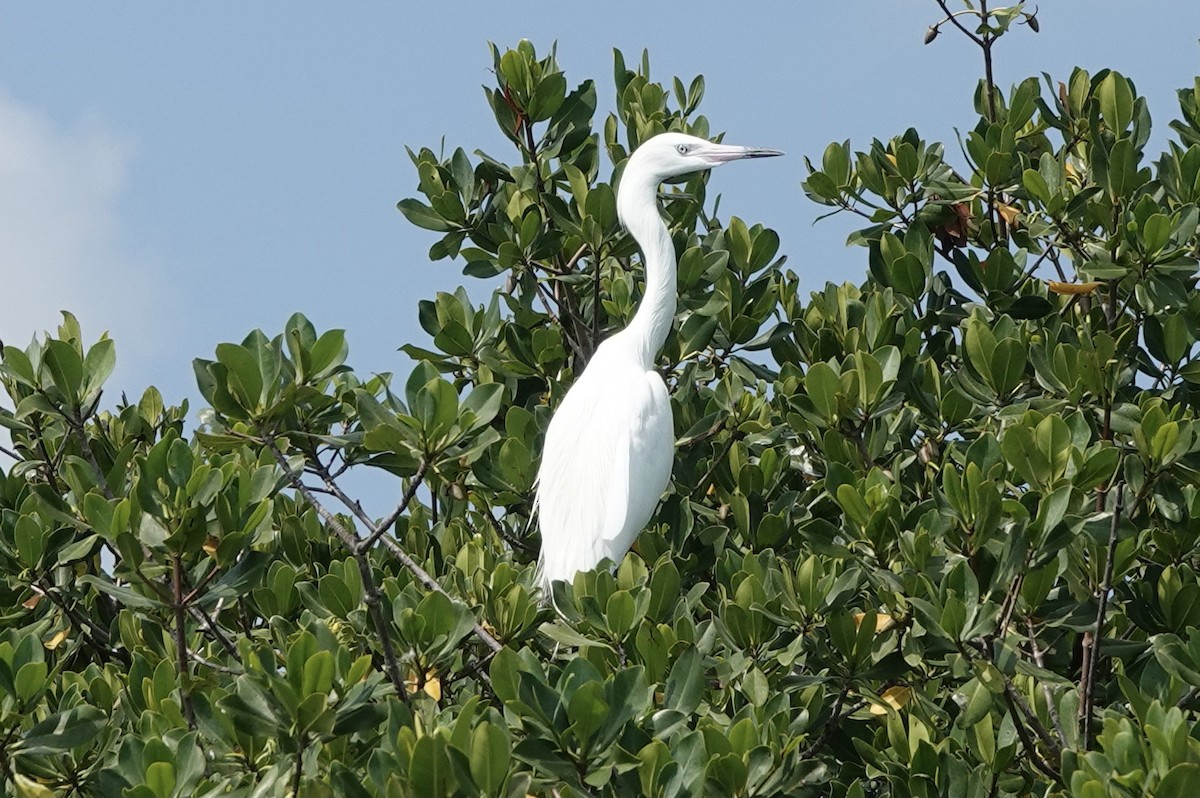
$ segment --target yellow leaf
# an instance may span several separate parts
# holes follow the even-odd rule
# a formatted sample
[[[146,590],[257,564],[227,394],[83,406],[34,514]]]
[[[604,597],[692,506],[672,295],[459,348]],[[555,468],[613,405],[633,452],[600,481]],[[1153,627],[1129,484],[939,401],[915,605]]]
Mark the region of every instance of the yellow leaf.
[[[1054,293],[1066,295],[1082,295],[1091,294],[1099,288],[1103,286],[1103,282],[1071,283],[1051,280],[1046,282],[1049,288]]]
[[[219,542],[216,538],[210,535],[206,539],[202,547],[203,551],[210,556],[215,556]]]
[[[894,167],[897,166],[897,159],[895,155],[888,152],[885,157]]]
[[[20,798],[53,798],[56,794],[54,791],[42,784],[19,773],[15,773],[13,779],[16,795]]]
[[[879,634],[891,628],[895,625],[895,621],[893,617],[885,613],[877,613],[875,617],[875,633]],[[866,613],[855,613],[853,617],[856,627],[861,626],[862,621]]]
[[[1011,227],[1016,227],[1019,214],[1019,209],[1015,206],[1002,203],[996,203],[995,207],[1007,225]]]
[[[48,640],[44,642],[45,649],[54,650],[68,637],[69,629],[63,629]]]
[[[440,680],[434,671],[430,670],[425,675],[424,684],[419,686],[417,676],[414,672],[410,671],[409,675],[405,680],[406,689],[409,694],[414,694],[420,689],[433,699],[440,702],[442,694]]]
[[[911,688],[907,686],[893,686],[884,691],[881,696],[884,703],[880,704],[872,704],[869,712],[873,715],[881,716],[886,715],[889,707],[896,710],[900,709],[908,702],[911,697]]]

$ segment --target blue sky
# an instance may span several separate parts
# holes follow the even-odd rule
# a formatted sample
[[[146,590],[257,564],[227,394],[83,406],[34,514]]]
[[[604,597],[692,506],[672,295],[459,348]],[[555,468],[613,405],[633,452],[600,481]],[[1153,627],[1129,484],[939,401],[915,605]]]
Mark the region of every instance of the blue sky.
[[[821,210],[802,194],[803,155],[818,156],[829,141],[850,138],[859,147],[913,127],[953,149],[954,128],[969,125],[970,97],[981,69],[978,52],[948,29],[932,46],[921,46],[925,28],[939,17],[934,0],[739,3],[463,3],[459,4],[278,2],[181,4],[5,3],[0,17],[0,338],[22,346],[34,331],[54,326],[59,306],[76,311],[90,337],[108,329],[117,340],[119,364],[113,387],[137,395],[146,384],[157,384],[169,400],[195,395],[189,362],[259,326],[274,335],[294,310],[306,312],[319,328],[344,327],[350,335],[351,363],[361,370],[407,373],[411,366],[396,346],[425,337],[416,323],[416,301],[462,283],[459,266],[425,259],[433,235],[407,225],[394,202],[414,194],[415,175],[403,146],[460,146],[510,158],[479,89],[490,80],[487,41],[504,46],[529,37],[543,52],[555,41],[570,83],[595,77],[604,106],[611,103],[612,47],[632,58],[648,47],[655,77],[706,75],[708,91],[702,109],[730,142],[779,147],[789,158],[729,167],[713,177],[724,212],[773,226],[808,290],[827,281],[862,280],[864,254],[843,248],[848,222],[811,223]],[[1149,97],[1160,146],[1177,108],[1173,92],[1200,71],[1200,4],[1146,0],[1137,4],[1078,0],[1044,1],[1039,35],[1022,27],[996,47],[997,75],[1003,85],[1043,71],[1064,79],[1074,65],[1119,68]]]

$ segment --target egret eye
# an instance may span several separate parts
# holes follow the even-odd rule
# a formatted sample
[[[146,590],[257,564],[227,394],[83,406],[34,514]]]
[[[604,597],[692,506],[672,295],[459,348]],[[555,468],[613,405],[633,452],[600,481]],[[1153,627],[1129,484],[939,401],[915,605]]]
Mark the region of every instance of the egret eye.
[[[689,148],[687,144],[679,144],[676,149],[681,155],[685,155],[689,152]]]

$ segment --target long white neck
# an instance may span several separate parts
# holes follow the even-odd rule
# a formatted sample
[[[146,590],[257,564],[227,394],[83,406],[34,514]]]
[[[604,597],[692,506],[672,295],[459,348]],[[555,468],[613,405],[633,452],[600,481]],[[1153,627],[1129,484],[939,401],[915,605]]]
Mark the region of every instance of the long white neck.
[[[659,180],[655,177],[644,177],[627,170],[617,197],[618,215],[642,250],[645,273],[645,292],[637,311],[627,328],[617,334],[630,344],[646,369],[651,369],[670,331],[677,305],[677,267],[673,245],[667,228],[662,220],[657,198]]]

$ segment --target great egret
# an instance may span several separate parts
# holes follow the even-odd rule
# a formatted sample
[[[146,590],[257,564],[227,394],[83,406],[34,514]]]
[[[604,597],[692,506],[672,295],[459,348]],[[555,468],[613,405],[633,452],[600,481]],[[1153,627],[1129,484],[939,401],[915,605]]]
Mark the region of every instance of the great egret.
[[[672,412],[665,384],[655,367],[656,358],[670,331],[677,304],[677,267],[672,239],[662,219],[656,193],[663,180],[709,169],[737,159],[782,155],[776,150],[726,145],[679,133],[662,133],[643,143],[628,160],[617,193],[618,216],[642,249],[645,272],[645,294],[629,326],[603,341],[556,411],[547,430],[536,486],[536,501],[542,540],[539,566],[543,588],[548,592],[554,580],[571,580],[577,572],[592,569],[605,557],[619,563],[650,517],[671,477],[674,441]]]

